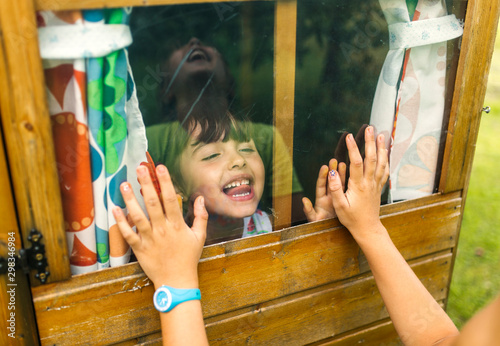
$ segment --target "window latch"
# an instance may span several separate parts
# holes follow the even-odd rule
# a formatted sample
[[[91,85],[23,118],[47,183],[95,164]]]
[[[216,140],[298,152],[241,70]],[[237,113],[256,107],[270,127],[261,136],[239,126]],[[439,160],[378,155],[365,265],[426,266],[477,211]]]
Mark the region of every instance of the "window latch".
[[[44,237],[37,229],[32,229],[28,237],[28,241],[32,244],[28,249],[21,249],[15,253],[9,252],[7,258],[3,257],[0,257],[0,275],[7,274],[9,271],[9,267],[13,267],[16,269],[22,269],[25,274],[29,274],[30,270],[36,270],[37,272],[35,276],[42,284],[46,283],[47,279],[50,274],[48,267],[48,263],[45,254],[45,246],[40,240]],[[14,261],[10,259],[14,257]]]

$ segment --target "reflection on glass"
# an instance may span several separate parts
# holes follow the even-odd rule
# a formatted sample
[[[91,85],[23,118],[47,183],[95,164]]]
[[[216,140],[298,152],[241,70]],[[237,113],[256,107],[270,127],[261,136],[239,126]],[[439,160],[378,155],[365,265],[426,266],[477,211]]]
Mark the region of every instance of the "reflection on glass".
[[[192,197],[202,193],[208,202],[212,196],[215,203],[209,207],[212,224],[209,228],[209,243],[246,236],[253,224],[263,223],[262,233],[270,231],[268,215],[273,216],[273,197],[273,184],[292,183],[292,223],[306,222],[300,200],[304,195],[314,201],[318,169],[332,158],[347,162],[347,152],[341,145],[346,132],[356,133],[369,123],[377,85],[389,48],[388,24],[382,10],[389,2],[356,0],[352,2],[303,0],[298,2],[297,12],[293,147],[293,162],[282,138],[293,134],[278,133],[273,126],[273,51],[275,34],[274,29],[275,2],[257,2],[219,3],[141,8],[135,9],[130,23],[135,42],[129,49],[141,109],[147,129],[150,153],[156,163],[166,164],[172,172],[179,192],[184,195],[184,212],[189,222]],[[226,178],[220,169],[209,165],[227,153],[237,156],[251,155],[253,161],[242,164],[248,172]],[[412,15],[424,13],[432,6],[441,6],[445,2],[433,1],[406,8]],[[243,202],[252,206],[244,212],[235,213]],[[283,167],[293,167],[293,176],[284,176]],[[223,209],[226,205],[214,196],[225,197],[231,210]],[[220,177],[216,184],[209,181],[217,171]],[[263,215],[264,221],[254,218],[255,214]],[[444,60],[449,64],[452,59],[448,55]],[[401,76],[396,73],[395,79],[399,81]],[[417,2],[407,1],[411,6]],[[260,173],[263,164],[264,174]]]
[[[454,57],[446,50],[453,47],[462,31],[458,19],[446,15],[450,10],[463,19],[456,1],[420,1],[414,0],[400,1],[382,0],[376,1],[324,2],[308,0],[298,2],[297,35],[297,55],[294,142],[294,162],[306,196],[314,196],[314,182],[318,163],[326,163],[330,157],[334,156],[343,161],[347,160],[344,150],[336,150],[339,139],[346,131],[356,134],[362,125],[370,123],[375,126],[376,131],[385,135],[391,169],[390,183],[382,200],[390,202],[422,197],[435,192],[435,182],[438,175],[438,160],[443,147],[442,129],[446,122],[446,79],[447,70],[453,71],[451,62]],[[422,25],[404,24],[412,21],[417,22],[428,21]]]
[[[314,198],[315,182],[320,165],[328,163],[329,158],[336,157],[340,161],[347,162],[346,150],[335,151],[344,131],[356,134],[363,124],[369,124],[372,102],[380,72],[388,50],[388,39],[387,23],[381,11],[379,2],[354,0],[349,2],[339,1],[298,1],[296,86],[295,105],[294,149],[294,162],[306,196]]]
[[[273,65],[273,37],[274,3],[251,3],[194,5],[136,9],[131,25],[135,44],[130,48],[131,62],[134,70],[139,99],[147,128],[149,151],[155,162],[166,164],[173,176],[178,192],[183,195],[186,219],[190,222],[192,202],[197,195],[203,194],[210,216],[207,243],[249,236],[273,231],[269,215],[272,211],[273,140],[282,143],[280,135],[275,133],[272,125]],[[281,155],[274,160],[285,165],[292,165],[289,155]],[[295,181],[295,190],[298,194],[303,188]]]

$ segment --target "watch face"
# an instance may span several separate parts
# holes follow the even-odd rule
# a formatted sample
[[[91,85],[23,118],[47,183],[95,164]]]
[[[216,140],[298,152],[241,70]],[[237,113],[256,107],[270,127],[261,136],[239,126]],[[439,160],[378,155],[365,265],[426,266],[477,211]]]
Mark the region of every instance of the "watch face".
[[[170,306],[172,301],[172,297],[170,292],[167,288],[162,287],[156,291],[154,296],[154,300],[156,307],[159,311],[167,311]]]

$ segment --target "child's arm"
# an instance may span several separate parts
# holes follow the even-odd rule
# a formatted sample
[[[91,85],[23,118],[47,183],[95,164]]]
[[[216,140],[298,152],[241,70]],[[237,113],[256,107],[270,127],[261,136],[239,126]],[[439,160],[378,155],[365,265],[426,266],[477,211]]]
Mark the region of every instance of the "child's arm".
[[[328,179],[328,172],[332,170],[338,170],[340,174],[343,183],[344,183],[346,172],[346,165],[342,162],[338,163],[336,159],[330,159],[329,166],[323,165],[320,169],[316,184],[315,202],[314,207],[310,200],[306,197],[302,198],[303,208],[305,214],[309,222],[323,220],[323,219],[332,218],[336,216],[329,190],[327,185]]]
[[[347,227],[361,248],[367,259],[382,297],[395,327],[403,342],[407,345],[431,345],[451,336],[458,334],[456,327],[413,272],[392,242],[379,217],[381,191],[389,175],[387,153],[382,135],[378,137],[376,146],[373,127],[369,126],[365,132],[365,160],[363,160],[352,135],[347,136],[346,140],[350,161],[350,176],[346,193],[343,192],[341,180],[334,171],[329,174],[329,189],[332,197],[334,208],[341,223]]]
[[[147,169],[142,166],[138,167],[137,173],[150,220],[145,216],[134,195],[130,185],[124,182],[121,186],[121,191],[131,218],[137,228],[137,234],[132,230],[120,208],[115,208],[113,212],[119,228],[123,236],[132,248],[142,268],[156,288],[165,285],[176,288],[198,288],[198,277],[197,268],[205,240],[208,214],[204,206],[203,196],[195,200],[193,228],[189,228],[185,223],[170,176],[165,166],[159,165],[156,170],[162,193],[163,209]],[[208,345],[202,313],[200,300],[191,300],[180,304],[168,313],[160,313],[163,343],[170,345]]]

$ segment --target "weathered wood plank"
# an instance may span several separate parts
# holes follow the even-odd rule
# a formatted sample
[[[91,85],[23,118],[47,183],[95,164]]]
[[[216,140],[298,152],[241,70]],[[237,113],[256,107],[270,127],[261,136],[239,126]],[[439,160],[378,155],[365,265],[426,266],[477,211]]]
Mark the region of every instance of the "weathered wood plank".
[[[222,309],[229,310],[233,307],[255,300],[264,301],[312,287],[366,272],[368,267],[363,255],[359,252],[359,248],[350,235],[343,227],[321,231],[313,235],[301,236],[249,250],[244,250],[211,260],[203,260],[200,264],[200,286],[205,292],[206,302],[203,307],[207,316],[211,315]],[[433,207],[424,207],[399,214],[383,217],[383,222],[389,229],[394,242],[407,259],[416,258],[434,252],[453,247],[456,241],[457,223],[459,218],[460,200],[452,200]],[[267,289],[255,293],[254,285],[265,281]],[[258,298],[252,295],[258,294]]]
[[[47,106],[43,72],[38,50],[38,40],[35,16],[32,0],[0,1],[0,38],[3,51],[0,57],[2,73],[0,95],[1,118],[12,179],[21,231],[23,235],[24,244],[29,244],[27,238],[31,229],[35,228],[43,234],[50,272],[49,281],[57,281],[70,277],[69,258],[67,252],[60,193],[49,117]],[[40,282],[32,276],[32,286]]]
[[[261,304],[241,311],[206,319],[207,329],[211,344],[251,344],[300,345],[314,341],[313,345],[351,345],[356,344],[377,345],[381,344],[400,345],[399,338],[390,321],[379,316],[388,316],[371,275],[340,282]],[[422,259],[410,264],[436,299],[440,301],[447,295],[446,287],[451,256],[450,251],[438,255]],[[161,336],[155,333],[144,339],[125,342],[119,345],[132,345],[138,342],[148,342],[148,344],[160,344]]]
[[[0,334],[0,345],[10,345],[14,344],[21,345],[38,345],[38,338],[31,299],[31,293],[29,289],[29,283],[26,276],[22,270],[18,270],[13,273],[0,274],[0,327],[2,331]],[[0,221],[0,256],[9,262],[8,258],[14,256],[9,253],[13,245],[17,251],[21,248],[21,235],[18,226],[12,193],[8,167],[6,159],[1,128],[0,125],[0,210],[2,214]],[[3,50],[0,44],[0,76],[3,70],[2,63]],[[0,88],[3,87],[0,80]]]
[[[376,345],[383,343],[389,345],[400,345],[399,338],[390,321],[371,274],[339,282],[261,304],[205,320],[207,331],[211,344],[253,344],[298,345],[313,342],[312,345],[351,345],[355,344]],[[441,302],[447,294],[446,288],[448,277],[451,255],[450,251],[420,259],[410,264],[422,281],[437,300]],[[144,345],[161,345],[161,336],[158,332],[143,337],[121,342],[117,345],[127,346],[139,344]]]
[[[252,310],[233,317],[217,321],[207,320],[207,333],[210,344],[227,344],[244,343],[248,344],[301,345],[323,339],[333,335],[342,333],[388,317],[388,315],[373,278],[370,274],[363,277],[331,284],[254,306]],[[452,253],[448,251],[437,256],[423,259],[411,264],[413,269],[437,301],[445,298]]]
[[[0,275],[0,304],[2,304],[0,311],[0,316],[1,320],[0,325],[2,331],[0,334],[0,341],[1,345],[25,345],[34,346],[39,344],[36,321],[31,300],[31,296],[29,282],[27,277],[22,270],[16,270],[16,277],[15,286],[8,286],[13,284],[9,281],[7,275]],[[14,292],[13,301],[16,310],[9,309],[11,300],[11,292]],[[16,314],[13,317],[10,313]],[[13,318],[15,321],[8,321]],[[13,326],[15,329],[8,329]]]
[[[238,245],[212,257],[205,256],[212,251],[208,247],[199,266],[204,315],[207,319],[224,313],[226,317],[252,312],[256,305],[285,297],[321,286],[338,282],[367,273],[368,267],[357,245],[347,231],[340,226],[327,229],[310,224],[262,236],[272,241],[266,245],[256,237],[248,242],[231,242]],[[35,309],[41,338],[44,343],[82,342],[100,340],[105,344],[152,333],[159,329],[158,316],[151,303],[153,288],[136,262],[125,266],[74,277],[65,282],[33,288]],[[387,206],[395,213],[383,216],[383,222],[387,225],[396,245],[408,260],[451,249],[455,244],[461,199],[452,194],[454,198],[439,196],[427,199],[436,203],[426,206],[414,201],[412,209],[403,212],[403,206]],[[222,245],[213,245],[220,249]]]
[[[390,319],[369,326],[363,326],[363,328],[354,332],[344,334],[336,338],[332,338],[327,340],[319,341],[308,346],[341,346],[364,345],[370,345],[398,346],[403,345]]]
[[[0,126],[0,205],[0,209],[2,212],[2,218],[0,218],[0,256],[5,257],[7,256],[7,248],[9,233],[15,233],[14,242],[16,249],[21,249],[21,236],[20,234],[16,216],[16,212],[13,199],[8,167],[4,149],[2,132]],[[2,49],[0,45],[0,57],[2,54]],[[0,66],[0,72],[3,70]],[[2,60],[0,59],[0,65]],[[0,89],[2,86],[0,83]]]
[[[310,346],[337,346],[370,345],[377,346],[381,345],[390,346],[399,346],[403,345],[390,319],[386,319],[379,322],[366,326],[364,326],[352,332],[350,331],[335,337],[322,340],[308,344]],[[162,345],[162,338],[160,333],[154,333],[147,336],[135,339],[124,341],[113,345],[118,346],[128,346],[139,345],[143,346]]]

